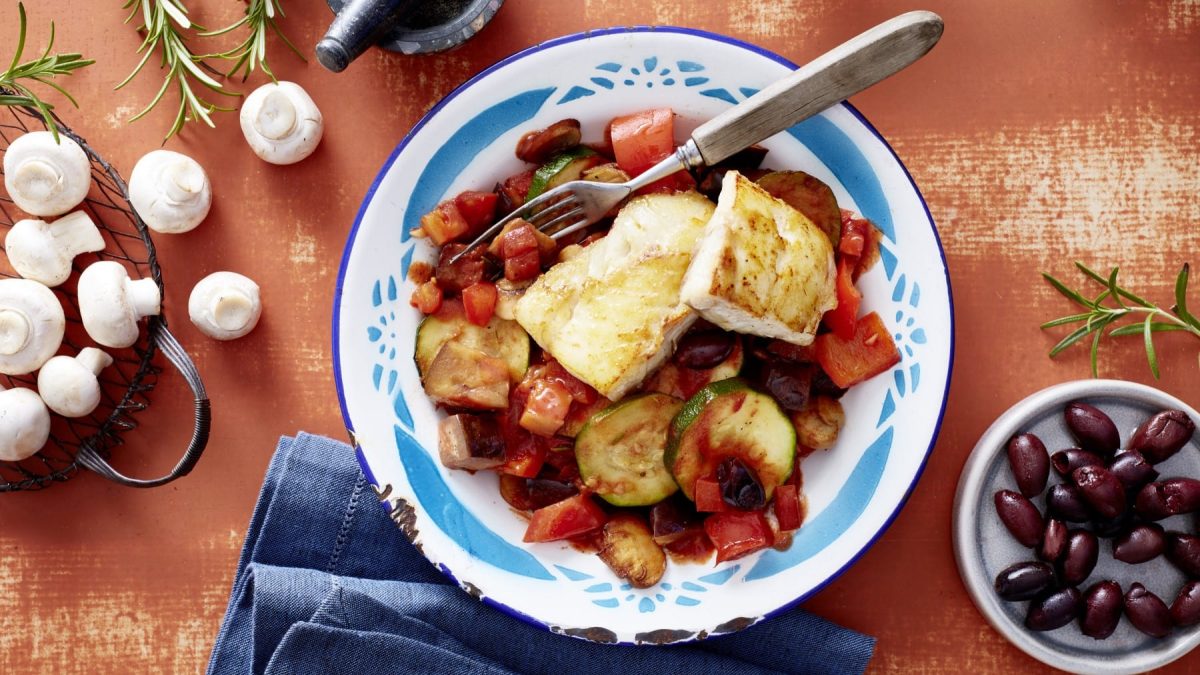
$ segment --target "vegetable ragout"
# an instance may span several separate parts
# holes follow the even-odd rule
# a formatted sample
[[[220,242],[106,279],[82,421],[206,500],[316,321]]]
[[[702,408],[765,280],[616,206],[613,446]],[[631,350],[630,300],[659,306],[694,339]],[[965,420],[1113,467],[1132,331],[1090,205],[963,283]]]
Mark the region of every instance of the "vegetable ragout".
[[[859,316],[862,295],[855,284],[877,255],[877,232],[871,223],[839,208],[831,188],[807,173],[760,169],[767,150],[755,145],[697,176],[683,171],[645,188],[599,223],[557,239],[516,218],[488,244],[451,261],[475,237],[528,200],[574,179],[624,183],[674,152],[674,112],[663,107],[615,118],[599,143],[584,144],[579,121],[567,119],[523,136],[515,153],[531,167],[484,191],[466,191],[435,206],[415,232],[440,248],[436,265],[412,265],[413,305],[426,316],[418,328],[415,357],[425,391],[448,415],[439,423],[439,457],[446,468],[497,472],[502,499],[529,520],[524,542],[563,541],[596,553],[617,575],[642,588],[658,584],[670,560],[723,562],[772,546],[783,549],[806,518],[800,464],[807,454],[832,447],[847,419],[839,401],[846,389],[894,366],[900,358],[890,333],[876,313]],[[789,288],[800,289],[765,306],[753,288]],[[683,286],[707,293],[720,312],[680,297]],[[705,248],[716,271],[696,270]]]

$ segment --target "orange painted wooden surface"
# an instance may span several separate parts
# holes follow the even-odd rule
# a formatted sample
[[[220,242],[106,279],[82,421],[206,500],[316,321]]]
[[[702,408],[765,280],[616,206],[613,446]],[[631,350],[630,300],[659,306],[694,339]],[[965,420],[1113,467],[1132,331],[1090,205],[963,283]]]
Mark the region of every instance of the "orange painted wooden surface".
[[[329,330],[334,282],[345,236],[368,185],[393,147],[424,112],[456,85],[511,52],[562,34],[609,25],[674,24],[712,30],[754,42],[800,62],[913,4],[894,0],[704,2],[609,0],[509,0],[492,23],[468,45],[448,54],[413,58],[372,50],[340,76],[301,62],[273,41],[269,58],[279,76],[303,84],[328,120],[325,138],[313,158],[293,167],[269,167],[246,150],[234,114],[217,113],[217,130],[193,126],[165,147],[189,153],[209,169],[216,198],[209,220],[189,235],[156,237],[167,286],[165,313],[203,372],[216,418],[208,450],[191,477],[148,492],[119,488],[87,472],[41,493],[0,495],[0,672],[197,672],[203,669],[221,619],[244,530],[277,436],[303,430],[344,438],[333,382]],[[1038,276],[1043,270],[1077,280],[1069,261],[1121,267],[1126,282],[1165,305],[1182,262],[1200,263],[1200,5],[1191,0],[930,2],[948,26],[941,44],[924,61],[852,101],[890,141],[924,192],[946,247],[956,303],[957,350],[946,423],[924,476],[896,522],[853,568],[806,604],[808,609],[879,638],[872,671],[1000,673],[1040,668],[986,625],[964,592],[951,554],[950,513],[957,477],[968,451],[997,414],[1025,395],[1050,384],[1087,376],[1087,354],[1075,350],[1053,362],[1045,354],[1057,337],[1038,330],[1039,323],[1071,309]],[[60,108],[67,121],[127,175],[137,157],[158,146],[169,122],[167,105],[141,122],[127,124],[160,82],[153,68],[123,91],[111,90],[135,64],[138,38],[116,1],[42,0],[28,3],[32,47],[43,45],[50,19],[58,21],[58,49],[83,52],[98,63],[67,81],[82,109]],[[248,273],[261,283],[266,315],[253,335],[231,344],[204,339],[186,319],[186,295],[197,279],[220,268]],[[154,394],[154,404],[114,461],[134,476],[163,473],[177,458],[190,432],[190,401],[180,378],[167,374]],[[1159,341],[1163,389],[1200,406],[1197,343],[1170,334]],[[287,34],[308,51],[331,18],[322,0],[285,0]],[[1137,338],[1102,348],[1101,375],[1153,383]],[[242,9],[235,0],[191,0],[194,18],[208,26],[227,25]],[[0,7],[0,38],[6,59],[17,25],[12,2]],[[1170,670],[1200,669],[1200,656]]]

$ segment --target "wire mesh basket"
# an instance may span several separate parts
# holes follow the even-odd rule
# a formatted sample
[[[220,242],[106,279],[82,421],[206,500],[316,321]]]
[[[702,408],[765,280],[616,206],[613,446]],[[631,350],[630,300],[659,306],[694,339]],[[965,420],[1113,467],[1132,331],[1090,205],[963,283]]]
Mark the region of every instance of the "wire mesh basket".
[[[101,404],[92,414],[79,418],[67,418],[53,414],[49,441],[36,455],[19,462],[0,461],[0,492],[39,489],[71,478],[82,466],[123,485],[146,488],[162,485],[188,473],[200,458],[208,438],[211,419],[209,404],[201,379],[190,357],[169,331],[164,316],[150,316],[135,345],[125,349],[105,349],[115,361],[100,373]],[[79,274],[86,266],[100,259],[120,262],[134,279],[151,277],[163,294],[161,272],[147,227],[130,206],[125,182],[111,165],[57,118],[59,133],[76,141],[91,160],[92,186],[88,196],[77,209],[87,212],[103,235],[107,247],[99,253],[77,256],[69,280],[52,290],[61,302],[66,318],[66,332],[59,352],[73,356],[92,343],[83,329],[76,292]],[[155,479],[136,479],[121,474],[108,463],[113,448],[121,444],[123,435],[137,426],[136,416],[150,405],[150,395],[162,370],[155,362],[160,352],[182,375],[194,394],[195,418],[192,438],[184,455],[169,474]],[[44,120],[34,109],[7,107],[0,111],[0,161],[13,140],[26,132],[46,129]],[[0,236],[25,216],[4,191],[0,189]],[[19,376],[0,376],[3,388],[24,387],[36,389],[36,373]],[[18,277],[4,255],[0,261],[0,277]]]

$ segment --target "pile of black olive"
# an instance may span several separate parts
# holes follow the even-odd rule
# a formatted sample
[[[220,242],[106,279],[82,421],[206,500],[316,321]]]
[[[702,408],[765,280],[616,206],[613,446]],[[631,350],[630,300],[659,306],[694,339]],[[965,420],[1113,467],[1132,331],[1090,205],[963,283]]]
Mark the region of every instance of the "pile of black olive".
[[[1083,634],[1101,640],[1114,633],[1123,612],[1137,629],[1158,639],[1167,636],[1173,628],[1200,624],[1200,535],[1166,531],[1156,522],[1170,516],[1200,511],[1200,480],[1188,477],[1160,478],[1155,466],[1172,456],[1190,441],[1196,425],[1182,410],[1162,410],[1139,427],[1123,451],[1116,426],[1104,412],[1090,405],[1076,401],[1065,408],[1065,423],[1079,446],[1050,454],[1038,436],[1028,433],[1015,436],[1007,443],[1007,457],[1020,492],[1002,489],[993,496],[999,518],[1017,541],[1033,550],[1038,560],[1018,563],[1003,570],[995,580],[995,590],[1005,601],[1031,600],[1024,625],[1035,631],[1053,630],[1078,619]],[[1112,538],[1112,558],[1135,566],[1163,555],[1189,578],[1170,606],[1139,583],[1132,583],[1124,595],[1118,582],[1101,580],[1081,592],[1078,587],[1089,578],[1098,560],[1101,538]],[[1066,480],[1048,490],[1045,519],[1030,499],[1045,492],[1051,468]]]

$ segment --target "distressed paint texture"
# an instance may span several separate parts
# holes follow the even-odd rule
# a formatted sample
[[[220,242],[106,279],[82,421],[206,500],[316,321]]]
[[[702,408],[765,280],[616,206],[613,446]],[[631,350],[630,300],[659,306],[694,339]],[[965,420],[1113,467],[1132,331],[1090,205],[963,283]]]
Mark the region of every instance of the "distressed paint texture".
[[[272,40],[270,57],[278,76],[304,85],[322,109],[329,126],[314,157],[291,167],[268,166],[247,152],[234,114],[216,113],[217,129],[191,128],[165,146],[195,156],[211,173],[215,202],[208,221],[191,233],[157,240],[166,283],[165,314],[200,366],[214,405],[213,436],[204,458],[189,478],[153,491],[120,490],[89,474],[39,494],[0,495],[0,673],[194,673],[203,671],[224,607],[241,540],[276,438],[300,429],[344,437],[332,380],[328,329],[338,261],[361,197],[397,141],[440,98],[466,79],[515,51],[565,33],[613,25],[673,23],[730,34],[802,62],[874,23],[914,6],[897,0],[686,3],[676,0],[508,0],[492,23],[467,45],[448,54],[411,58],[372,50],[338,76],[294,58]],[[1075,349],[1052,362],[1044,354],[1059,336],[1038,331],[1037,324],[1070,308],[1038,278],[1040,269],[1072,278],[1073,258],[1101,267],[1120,264],[1130,283],[1160,302],[1169,302],[1173,277],[1185,259],[1200,266],[1200,115],[1200,3],[1185,0],[956,2],[933,0],[924,6],[943,15],[948,28],[940,46],[915,66],[853,100],[889,140],[920,184],[943,236],[954,289],[958,327],[955,373],[944,428],[925,475],[894,525],[854,567],[806,604],[808,609],[880,638],[872,671],[996,674],[1040,669],[986,625],[963,591],[950,550],[950,511],[958,473],[969,449],[1001,410],[1037,388],[1087,375],[1086,354]],[[63,116],[126,175],[141,154],[158,146],[172,112],[166,107],[127,125],[158,87],[153,66],[125,90],[112,89],[136,63],[138,37],[116,2],[90,7],[85,16],[68,0],[28,3],[31,50],[43,44],[50,19],[57,21],[59,49],[82,52],[99,62],[67,81],[82,108],[60,107]],[[206,340],[186,321],[186,294],[200,278],[221,268],[246,273],[261,284],[266,313],[254,333],[230,344]],[[176,461],[190,434],[189,395],[180,379],[167,373],[139,427],[118,451],[117,465],[136,476],[163,473]],[[1160,342],[1161,388],[1200,405],[1196,345],[1168,335]],[[282,26],[308,52],[331,19],[324,2],[291,2]],[[1151,382],[1136,339],[1104,347],[1101,375]],[[191,0],[192,17],[207,26],[225,25],[239,15],[239,3]],[[11,4],[0,9],[0,35],[14,35],[17,16]],[[256,74],[243,90],[265,81]],[[1187,673],[1188,662],[1167,670]]]

